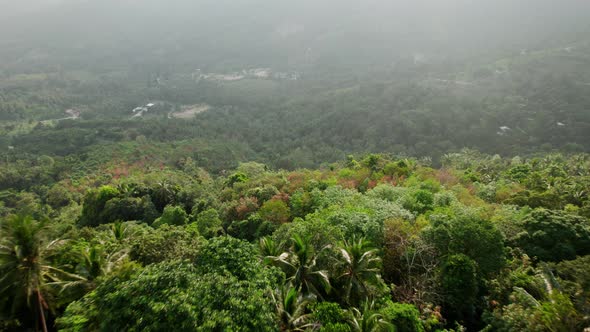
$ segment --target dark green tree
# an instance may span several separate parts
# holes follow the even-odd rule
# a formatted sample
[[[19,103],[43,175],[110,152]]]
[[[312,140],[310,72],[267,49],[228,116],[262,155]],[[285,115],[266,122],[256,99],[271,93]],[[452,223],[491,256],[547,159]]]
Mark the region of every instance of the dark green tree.
[[[148,266],[139,274],[129,280],[122,280],[116,277],[105,280],[95,291],[90,293],[81,300],[70,304],[57,324],[61,331],[75,331],[93,329],[101,331],[161,331],[165,330],[184,331],[278,331],[278,320],[273,307],[267,296],[271,290],[270,285],[263,280],[241,280],[232,275],[212,273],[202,274],[191,264],[180,262],[166,262]]]
[[[440,273],[440,277],[441,287],[443,291],[444,311],[446,315],[449,319],[464,322],[473,323],[471,320],[475,319],[475,314],[478,291],[478,281],[476,264],[472,259],[465,255],[461,254],[456,254],[448,257],[443,264]]]
[[[199,232],[204,238],[209,238],[223,234],[224,230],[222,226],[222,222],[216,209],[208,209],[199,213],[194,221]]]
[[[460,214],[454,217],[442,216],[433,216],[432,225],[430,229],[426,230],[424,236],[437,250],[442,255],[464,254],[476,262],[478,272],[482,277],[492,275],[497,272],[505,263],[504,243],[502,234],[496,228],[493,223],[487,220],[474,216]]]
[[[328,302],[319,302],[312,306],[311,316],[316,323],[320,325],[319,331],[324,332],[348,332],[352,331],[352,327],[350,326],[347,312],[343,309],[342,309],[338,303]]]
[[[9,317],[14,317],[22,323],[24,328],[34,328],[48,331],[48,315],[54,314],[56,295],[62,287],[70,282],[83,281],[82,277],[67,272],[58,268],[51,263],[50,257],[61,241],[47,241],[43,235],[45,225],[27,216],[12,216],[0,222],[0,312]]]
[[[188,216],[186,212],[182,207],[178,206],[173,206],[169,205],[164,208],[163,214],[153,222],[152,226],[157,228],[164,224],[168,225],[172,225],[179,226],[186,225],[188,221]]]
[[[414,305],[405,303],[398,303],[388,302],[379,312],[385,320],[393,324],[396,328],[395,330],[399,332],[423,332],[425,331],[420,318],[420,313]]]
[[[89,190],[84,197],[82,213],[78,222],[80,226],[97,226],[104,223],[108,223],[109,221],[104,219],[103,211],[108,201],[118,196],[119,192],[117,189],[109,186],[100,187],[102,188]]]
[[[578,255],[585,255],[590,254],[590,222],[586,219],[582,217],[570,214],[566,212],[543,209],[535,209],[528,217],[523,220],[522,225],[526,232],[519,233],[513,243],[524,249],[527,254],[540,260],[556,262],[563,260],[569,260],[573,259]]]

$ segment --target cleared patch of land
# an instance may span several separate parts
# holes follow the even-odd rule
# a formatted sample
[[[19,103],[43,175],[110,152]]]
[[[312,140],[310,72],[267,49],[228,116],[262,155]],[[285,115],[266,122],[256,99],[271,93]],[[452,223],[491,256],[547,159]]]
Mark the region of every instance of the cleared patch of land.
[[[170,118],[189,119],[193,118],[198,114],[202,113],[209,110],[212,106],[205,104],[196,104],[198,105],[183,106],[180,111],[170,113],[168,117]]]

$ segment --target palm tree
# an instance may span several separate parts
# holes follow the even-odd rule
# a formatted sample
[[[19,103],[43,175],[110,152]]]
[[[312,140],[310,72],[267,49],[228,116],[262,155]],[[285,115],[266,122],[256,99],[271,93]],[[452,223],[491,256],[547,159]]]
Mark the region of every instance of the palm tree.
[[[109,274],[126,262],[128,257],[128,249],[115,250],[107,255],[100,244],[86,244],[86,246],[80,248],[80,250],[77,254],[78,258],[78,263],[76,267],[76,271],[77,275],[69,274],[70,278],[60,281],[51,284],[58,287],[60,295],[70,299],[77,299],[92,290],[96,288],[98,278]]]
[[[110,227],[111,232],[114,238],[119,242],[121,242],[127,235],[128,231],[128,227],[120,221],[115,221]]]
[[[362,311],[356,308],[350,308],[349,324],[355,332],[391,332],[395,331],[395,326],[391,323],[384,320],[383,316],[374,309],[374,302],[365,302],[362,307]]]
[[[308,323],[309,315],[305,313],[307,305],[315,301],[315,296],[311,295],[306,296],[297,291],[292,285],[288,284],[277,289],[272,295],[273,301],[276,307],[277,313],[281,323],[281,330],[286,331],[303,331],[312,326],[312,324]]]
[[[260,239],[259,244],[259,249],[262,257],[265,262],[267,263],[271,262],[273,257],[276,257],[280,255],[280,250],[281,250],[277,244],[272,240],[272,238],[267,236]]]
[[[91,281],[101,276],[109,274],[123,262],[128,256],[128,250],[124,249],[113,252],[109,254],[105,254],[99,245],[89,245],[81,250],[80,274],[85,276],[87,280]]]
[[[65,279],[83,279],[49,265],[48,260],[52,251],[64,241],[57,240],[45,243],[42,236],[44,229],[44,223],[33,220],[30,216],[12,216],[0,223],[0,282],[0,298],[4,299],[2,305],[9,307],[13,314],[19,312],[28,315],[34,315],[34,320],[26,316],[27,321],[34,321],[37,328],[41,325],[42,331],[47,331],[46,314],[50,308],[51,298],[55,286],[63,285]]]
[[[562,292],[560,285],[548,266],[544,265],[537,271],[536,276],[541,280],[544,287],[545,299],[538,300],[526,290],[520,287],[513,287],[514,294],[518,295],[518,300],[528,307],[536,311],[538,317],[540,318],[538,322],[533,321],[535,324],[543,326],[546,330],[551,331],[563,332],[576,330],[578,324],[580,320],[580,315],[572,303],[569,297]]]
[[[324,289],[328,293],[330,289],[330,284],[327,271],[319,269],[317,262],[317,257],[326,247],[316,254],[312,245],[298,235],[294,235],[292,239],[293,244],[290,252],[285,252],[278,256],[269,256],[265,258],[265,262],[281,267],[285,273],[288,281],[292,283],[297,290],[307,294],[312,294],[322,298],[321,294]]]
[[[174,205],[176,196],[178,190],[177,186],[174,185],[167,181],[163,181],[161,182],[157,182],[151,194],[154,204],[159,211],[163,210],[165,206],[170,204]]]
[[[378,250],[369,248],[369,242],[362,238],[358,240],[354,238],[350,242],[345,240],[340,250],[342,261],[341,268],[342,272],[337,278],[344,286],[345,291],[344,296],[344,300],[350,305],[356,305],[365,300],[375,292],[373,291],[381,285],[380,271],[381,259],[378,255]]]

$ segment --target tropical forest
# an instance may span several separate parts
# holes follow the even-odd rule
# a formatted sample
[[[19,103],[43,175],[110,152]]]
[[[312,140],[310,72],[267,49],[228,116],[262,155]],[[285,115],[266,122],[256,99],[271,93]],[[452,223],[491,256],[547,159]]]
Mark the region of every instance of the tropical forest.
[[[0,0],[0,332],[169,331],[451,332],[481,331],[590,332],[590,3],[572,0],[437,0],[403,1],[303,0],[299,1],[231,0]]]

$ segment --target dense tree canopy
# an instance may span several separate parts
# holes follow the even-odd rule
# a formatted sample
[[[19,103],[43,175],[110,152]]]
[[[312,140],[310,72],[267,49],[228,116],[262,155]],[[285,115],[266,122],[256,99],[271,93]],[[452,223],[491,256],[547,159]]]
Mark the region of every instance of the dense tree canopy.
[[[94,291],[78,302],[70,304],[63,317],[57,322],[60,328],[69,331],[96,329],[103,331],[117,330],[136,331],[157,331],[171,329],[181,331],[205,331],[224,330],[247,331],[277,331],[277,322],[271,305],[264,294],[271,289],[263,287],[264,283],[259,280],[241,280],[230,274],[212,272],[200,274],[192,264],[172,261],[148,266],[129,281],[114,278],[106,280]]]
[[[466,151],[446,156],[444,169],[432,168],[421,161],[372,155],[357,162],[350,158],[321,170],[271,171],[258,164],[246,164],[225,176],[216,176],[185,165],[155,170],[145,165],[142,172],[129,172],[125,177],[87,177],[77,183],[62,181],[28,192],[7,192],[2,199],[2,329],[42,326],[42,317],[49,330],[157,330],[168,328],[179,330],[308,330],[335,331],[373,330],[427,331],[458,326],[504,330],[545,328],[575,330],[584,326],[589,308],[585,269],[588,250],[587,196],[573,193],[588,184],[588,158],[584,155],[505,159]],[[542,195],[556,195],[568,203],[560,204],[523,200],[522,192],[529,190]],[[57,200],[57,188],[66,188],[69,194]],[[552,186],[539,186],[536,172]],[[29,213],[40,221],[14,213]],[[392,171],[392,165],[405,169]]]

